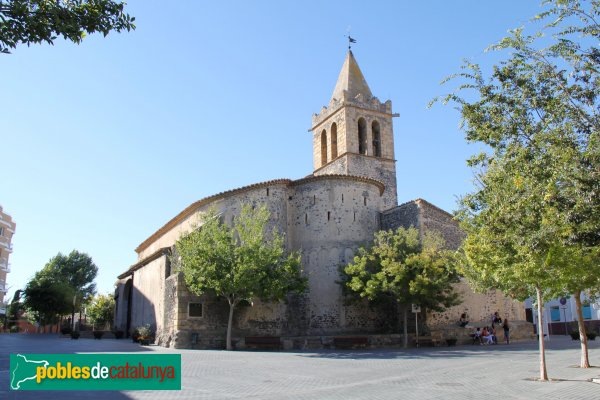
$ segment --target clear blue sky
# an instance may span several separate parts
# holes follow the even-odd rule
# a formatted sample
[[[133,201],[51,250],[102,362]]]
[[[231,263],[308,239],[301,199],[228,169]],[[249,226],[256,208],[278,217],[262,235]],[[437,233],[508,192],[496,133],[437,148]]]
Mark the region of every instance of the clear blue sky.
[[[211,194],[275,178],[300,178],[312,173],[311,115],[328,102],[347,50],[346,30],[359,41],[352,49],[373,93],[383,101],[392,99],[394,110],[402,115],[394,121],[399,202],[421,197],[449,211],[456,209],[456,197],[471,190],[471,175],[464,160],[478,148],[466,145],[459,129],[459,114],[449,106],[425,107],[432,98],[453,88],[438,85],[445,76],[457,71],[464,57],[488,67],[499,57],[482,50],[540,11],[538,0],[482,1],[280,1],[175,2],[131,0],[126,9],[136,17],[137,30],[128,33],[90,36],[79,46],[57,38],[55,45],[22,46],[9,55],[0,55],[0,140],[1,158],[0,203],[16,222],[9,297],[54,255],[76,249],[89,253],[100,269],[97,281],[100,292],[112,292],[116,276],[137,260],[134,248],[189,204]]]

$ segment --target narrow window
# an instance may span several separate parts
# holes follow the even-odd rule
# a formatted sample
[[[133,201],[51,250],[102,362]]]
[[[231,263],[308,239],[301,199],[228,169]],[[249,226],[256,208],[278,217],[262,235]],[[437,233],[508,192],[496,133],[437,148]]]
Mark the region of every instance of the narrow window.
[[[358,134],[359,150],[359,154],[363,154],[366,155],[367,153],[367,126],[366,122],[364,118],[360,118],[358,121]]]
[[[342,203],[344,203],[344,196],[342,193],[341,198]]]
[[[333,122],[331,129],[331,140],[330,138],[331,144],[331,160],[333,160],[337,158],[337,153],[338,155],[337,148],[337,124]]]
[[[312,204],[315,205],[316,203],[316,195],[313,195],[313,200]]]
[[[321,165],[324,166],[327,162],[327,135],[325,130],[323,130],[321,136]]]
[[[305,224],[308,224],[308,216],[309,215],[305,214]]]
[[[327,213],[327,218],[329,222],[331,217],[331,213],[329,210]]]
[[[269,188],[266,188],[266,196],[269,196]]]
[[[381,157],[381,149],[380,130],[380,126],[378,122],[377,121],[373,121],[372,125],[373,143],[373,155],[377,157]]]
[[[362,198],[364,199],[364,204],[366,207],[367,203],[367,197]]]
[[[4,228],[2,227],[0,227],[0,236],[4,236]]]
[[[356,221],[356,212],[354,212],[353,219],[354,217],[354,221]]]
[[[201,303],[190,303],[192,302],[188,303],[188,317],[196,318],[200,318],[203,317],[203,304]]]

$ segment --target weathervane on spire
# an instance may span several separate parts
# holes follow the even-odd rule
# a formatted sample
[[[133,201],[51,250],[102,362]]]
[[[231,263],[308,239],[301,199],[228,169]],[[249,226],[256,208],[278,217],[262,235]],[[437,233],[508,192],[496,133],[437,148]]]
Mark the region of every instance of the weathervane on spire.
[[[347,35],[348,41],[348,49],[351,50],[351,47],[353,43],[357,43],[357,40],[353,38],[349,35]]]

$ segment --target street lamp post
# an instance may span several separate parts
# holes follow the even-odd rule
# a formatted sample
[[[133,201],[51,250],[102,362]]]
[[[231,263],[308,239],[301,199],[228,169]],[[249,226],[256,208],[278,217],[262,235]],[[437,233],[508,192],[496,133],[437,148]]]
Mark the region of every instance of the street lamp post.
[[[567,299],[564,297],[562,297],[559,301],[561,305],[561,309],[563,310],[564,319],[564,323],[565,335],[567,335],[569,334],[567,330],[566,310],[567,306],[566,308]]]

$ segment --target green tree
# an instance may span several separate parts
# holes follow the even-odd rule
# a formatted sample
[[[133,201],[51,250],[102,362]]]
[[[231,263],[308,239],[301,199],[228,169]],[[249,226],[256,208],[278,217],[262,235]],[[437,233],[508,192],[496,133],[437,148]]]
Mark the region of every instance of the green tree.
[[[543,327],[541,312],[543,299],[570,292],[578,299],[581,292],[598,286],[598,264],[594,260],[600,240],[600,174],[598,65],[600,57],[596,44],[600,30],[596,22],[599,2],[584,3],[568,0],[544,1],[551,8],[536,17],[537,21],[552,20],[530,36],[525,35],[523,28],[516,29],[491,49],[510,51],[509,58],[495,66],[487,80],[478,64],[465,63],[463,72],[450,77],[464,80],[459,90],[475,90],[476,100],[467,100],[463,94],[452,93],[443,100],[456,102],[461,113],[467,141],[485,144],[489,150],[472,157],[468,162],[476,171],[476,191],[462,199],[461,217],[465,231],[469,234],[464,246],[467,261],[465,274],[481,287],[502,287],[505,292],[518,298],[535,293],[537,298],[539,328]],[[588,367],[584,322],[580,317],[582,356],[581,367]],[[540,335],[540,379],[547,380],[542,333]]]
[[[458,275],[454,267],[452,251],[445,250],[445,242],[439,233],[426,232],[420,240],[419,230],[412,227],[407,230],[401,227],[394,231],[381,231],[376,233],[373,244],[370,248],[361,247],[352,262],[343,269],[342,282],[346,289],[361,297],[374,301],[391,300],[399,305],[403,312],[404,347],[407,347],[407,323],[410,304],[416,304],[434,311],[442,311],[446,308],[459,303],[459,298],[452,284],[458,282]]]
[[[231,334],[234,309],[243,301],[251,303],[256,299],[273,302],[280,301],[289,293],[300,293],[306,289],[306,280],[302,275],[300,256],[296,253],[286,254],[283,237],[275,230],[265,233],[270,216],[265,206],[254,208],[246,203],[231,227],[222,223],[214,211],[208,212],[202,219],[198,228],[180,238],[176,243],[176,250],[180,258],[179,267],[183,274],[185,282],[190,291],[197,295],[210,294],[226,299],[229,305],[226,345],[228,351],[232,349]]]
[[[70,304],[72,327],[75,327],[75,313],[94,295],[96,288],[94,281],[98,271],[98,267],[94,263],[91,257],[85,253],[74,250],[66,256],[61,253],[52,258],[36,276],[38,280],[44,279],[46,282],[55,283],[59,285],[64,285],[69,288],[69,295],[68,304]]]
[[[51,44],[59,36],[78,44],[82,41],[86,34],[100,32],[106,37],[110,31],[135,30],[134,19],[124,12],[125,3],[107,0],[0,0],[0,53],[8,53],[20,44],[40,43],[45,42]]]
[[[24,306],[32,312],[37,322],[43,327],[57,322],[59,316],[69,312],[71,309],[71,303],[74,291],[66,282],[52,279],[39,270],[27,284],[23,293],[25,297]]]
[[[87,314],[95,328],[104,329],[108,326],[111,327],[113,322],[115,306],[115,302],[112,295],[104,295],[100,294],[95,296],[90,302],[87,308]]]

